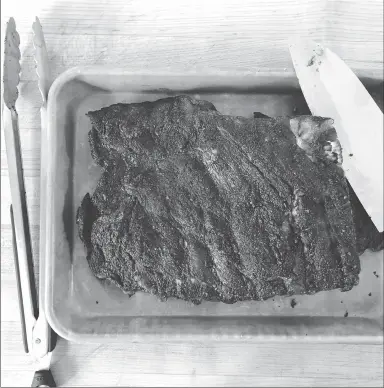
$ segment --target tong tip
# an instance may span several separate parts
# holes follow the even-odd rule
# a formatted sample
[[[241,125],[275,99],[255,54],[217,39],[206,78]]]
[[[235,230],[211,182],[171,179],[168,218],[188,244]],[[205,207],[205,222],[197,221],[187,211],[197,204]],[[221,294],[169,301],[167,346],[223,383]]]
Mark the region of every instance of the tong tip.
[[[48,61],[48,56],[44,36],[41,24],[39,19],[36,15],[35,21],[32,25],[33,35],[33,44],[35,49],[34,58],[36,65],[36,71],[38,78],[38,86],[42,96],[44,102],[46,102],[49,90],[51,83],[50,71]]]
[[[12,16],[8,21],[5,35],[4,52],[3,82],[4,84],[4,103],[10,110],[15,109],[16,101],[18,97],[18,86],[20,79],[19,73],[21,69],[20,64],[21,53],[19,48],[20,42],[20,37],[16,29],[16,24],[14,19]]]

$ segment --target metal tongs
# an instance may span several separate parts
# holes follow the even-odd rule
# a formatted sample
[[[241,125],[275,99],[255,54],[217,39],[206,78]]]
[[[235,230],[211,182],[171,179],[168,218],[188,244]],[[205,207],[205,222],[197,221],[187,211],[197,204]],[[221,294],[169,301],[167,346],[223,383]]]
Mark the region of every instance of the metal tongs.
[[[18,95],[17,87],[20,79],[20,37],[16,30],[15,20],[11,17],[7,24],[4,47],[4,69],[3,73],[4,91],[2,108],[3,114],[3,119],[12,203],[10,210],[10,214],[12,226],[14,256],[17,285],[24,350],[32,356],[36,366],[32,387],[57,387],[50,370],[52,351],[55,345],[55,335],[48,323],[43,308],[43,285],[40,281],[39,299],[38,301],[34,275],[30,233],[21,154],[20,139],[16,102]],[[37,17],[33,27],[35,33],[36,63],[46,56],[45,44],[40,25]],[[42,113],[42,120],[45,115],[47,93],[49,89],[44,89]],[[41,203],[40,221],[45,225],[44,201],[43,197]],[[40,264],[44,259],[43,245],[40,240]],[[49,88],[50,83],[46,82],[47,76],[45,72],[42,83]],[[45,136],[45,119],[42,123],[42,137]],[[38,84],[41,90],[41,79]],[[38,69],[42,67],[37,64]]]

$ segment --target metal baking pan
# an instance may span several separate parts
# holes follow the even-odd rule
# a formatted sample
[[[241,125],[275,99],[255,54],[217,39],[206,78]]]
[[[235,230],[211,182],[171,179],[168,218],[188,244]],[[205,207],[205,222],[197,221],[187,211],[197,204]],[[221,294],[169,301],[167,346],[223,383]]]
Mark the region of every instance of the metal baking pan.
[[[87,134],[92,127],[86,113],[117,102],[141,102],[179,94],[186,94],[212,102],[221,113],[251,117],[256,110],[271,116],[302,114],[309,113],[294,73],[231,73],[227,72],[176,74],[137,74],[126,70],[101,67],[82,67],[69,70],[56,79],[50,91],[48,101],[48,134],[43,145],[47,151],[47,159],[42,172],[47,177],[46,196],[46,230],[41,230],[46,241],[44,270],[45,298],[44,302],[48,320],[54,330],[65,339],[79,342],[189,340],[301,341],[382,343],[383,336],[383,252],[365,252],[361,257],[360,284],[348,292],[330,291],[308,296],[286,297],[276,297],[266,301],[239,302],[231,305],[217,302],[205,302],[197,306],[174,298],[162,303],[153,295],[138,293],[130,298],[110,283],[96,279],[89,269],[84,248],[78,236],[75,215],[82,198],[88,191],[92,193],[101,171],[94,163],[90,154]]]

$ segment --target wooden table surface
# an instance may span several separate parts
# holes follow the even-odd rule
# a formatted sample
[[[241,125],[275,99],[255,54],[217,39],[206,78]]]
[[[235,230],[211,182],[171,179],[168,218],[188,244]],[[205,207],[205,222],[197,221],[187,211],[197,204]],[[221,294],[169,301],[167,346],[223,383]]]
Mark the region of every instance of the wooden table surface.
[[[378,74],[383,71],[383,0],[307,0],[284,1],[280,0],[210,0],[98,0],[57,1],[53,0],[2,0],[2,33],[9,17],[14,15],[21,38],[22,66],[18,106],[27,195],[35,261],[38,257],[40,120],[39,111],[41,99],[37,88],[33,52],[31,26],[35,15],[39,16],[43,26],[51,64],[55,76],[74,65],[95,64],[114,64],[135,70],[150,69],[171,69],[178,71],[194,69],[259,70],[265,69],[292,70],[287,45],[288,38],[309,37],[323,42],[334,50],[360,75]],[[54,353],[52,369],[58,385],[63,386],[383,386],[383,345],[302,344],[188,343],[94,345],[74,344],[61,340]],[[12,254],[9,214],[10,194],[4,141],[2,131],[1,161],[1,386],[24,386],[30,384],[33,372],[29,357],[23,353]]]

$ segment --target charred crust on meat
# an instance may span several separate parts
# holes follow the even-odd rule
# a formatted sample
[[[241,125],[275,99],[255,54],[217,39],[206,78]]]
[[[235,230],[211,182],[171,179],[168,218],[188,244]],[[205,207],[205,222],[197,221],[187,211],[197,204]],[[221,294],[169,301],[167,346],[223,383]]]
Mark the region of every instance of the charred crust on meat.
[[[263,300],[280,295],[312,294],[324,290],[339,289],[347,291],[357,284],[360,267],[358,251],[372,244],[367,237],[358,249],[354,221],[355,210],[351,207],[348,185],[340,167],[341,149],[330,149],[338,155],[328,155],[328,141],[337,145],[337,139],[330,119],[306,116],[299,118],[247,118],[221,115],[211,103],[186,96],[177,96],[156,101],[131,104],[116,104],[88,114],[92,124],[89,138],[93,159],[104,171],[94,193],[85,195],[77,214],[79,234],[87,249],[87,261],[96,277],[109,280],[130,296],[140,291],[150,293],[165,301],[169,297],[182,299],[198,304],[204,301],[220,301],[226,303],[250,300]]]

